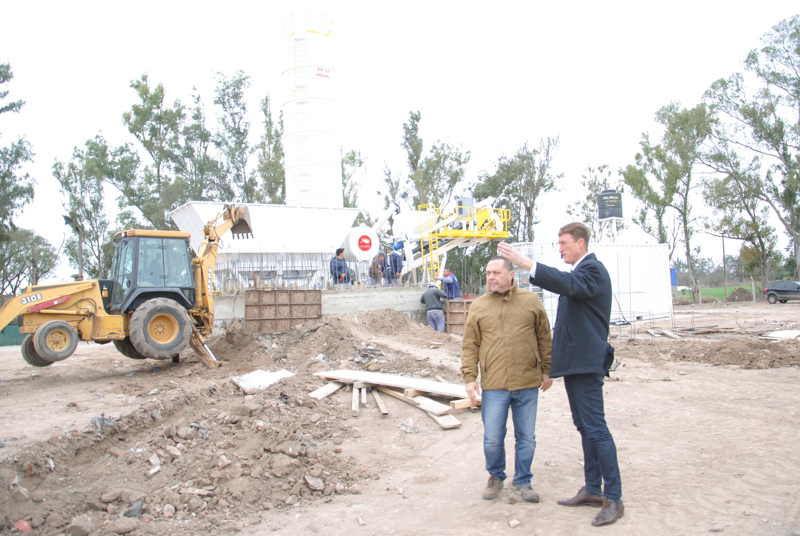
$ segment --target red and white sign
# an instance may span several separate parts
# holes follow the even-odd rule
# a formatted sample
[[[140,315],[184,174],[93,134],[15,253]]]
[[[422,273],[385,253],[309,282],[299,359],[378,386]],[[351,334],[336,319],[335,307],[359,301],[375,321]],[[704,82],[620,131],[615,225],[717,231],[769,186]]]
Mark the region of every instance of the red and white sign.
[[[363,251],[369,251],[372,246],[371,238],[367,235],[361,235],[358,240],[358,247]]]

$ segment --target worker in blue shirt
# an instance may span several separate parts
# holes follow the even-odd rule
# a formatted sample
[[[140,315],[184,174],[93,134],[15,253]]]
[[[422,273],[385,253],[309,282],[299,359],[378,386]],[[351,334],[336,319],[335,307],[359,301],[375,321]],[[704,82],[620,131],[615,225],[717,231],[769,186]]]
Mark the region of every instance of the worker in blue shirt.
[[[443,281],[443,288],[448,300],[459,299],[461,298],[461,293],[460,286],[456,277],[449,269],[445,268],[443,272],[444,276],[437,276],[435,279]]]
[[[335,257],[331,259],[330,266],[330,271],[335,287],[339,290],[343,289],[348,289],[351,287],[351,283],[349,271],[346,261],[344,259],[344,248],[338,248],[336,251]]]

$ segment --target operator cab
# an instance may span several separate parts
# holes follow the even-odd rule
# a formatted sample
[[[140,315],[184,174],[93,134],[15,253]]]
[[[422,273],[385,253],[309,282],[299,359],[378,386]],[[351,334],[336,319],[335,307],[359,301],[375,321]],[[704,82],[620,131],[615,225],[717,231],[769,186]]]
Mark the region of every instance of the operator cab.
[[[148,299],[161,296],[173,299],[188,309],[194,306],[195,292],[195,285],[189,245],[189,233],[173,231],[159,231],[133,230],[117,233],[114,238],[115,250],[111,273],[110,298],[106,309],[117,313],[123,313],[136,308],[138,304]]]

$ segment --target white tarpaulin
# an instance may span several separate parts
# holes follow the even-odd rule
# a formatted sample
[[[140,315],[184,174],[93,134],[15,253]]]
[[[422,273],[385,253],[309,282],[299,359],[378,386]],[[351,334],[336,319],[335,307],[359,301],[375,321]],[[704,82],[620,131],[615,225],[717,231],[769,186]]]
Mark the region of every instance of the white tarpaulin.
[[[669,266],[669,250],[667,244],[642,244],[636,245],[620,243],[618,238],[618,242],[610,244],[590,244],[589,249],[608,270],[612,285],[613,295],[611,321],[626,320],[630,322],[652,318],[670,316],[672,312],[672,297]],[[562,260],[556,243],[546,244],[516,243],[512,245],[533,260],[564,271],[571,271],[572,267]],[[558,302],[558,295],[545,291],[543,301],[552,325],[555,321]],[[527,287],[528,272],[518,272],[519,286]]]

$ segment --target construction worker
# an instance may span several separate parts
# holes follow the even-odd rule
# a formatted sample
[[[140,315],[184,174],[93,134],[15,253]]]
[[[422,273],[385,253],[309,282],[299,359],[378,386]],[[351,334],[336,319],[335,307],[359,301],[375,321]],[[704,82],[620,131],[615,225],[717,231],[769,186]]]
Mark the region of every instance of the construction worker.
[[[330,272],[335,286],[338,290],[351,288],[351,282],[349,270],[346,262],[344,259],[344,248],[337,248],[335,256],[331,259],[330,266]]]
[[[443,276],[437,276],[435,279],[443,281],[443,290],[447,296],[447,300],[460,299],[461,297],[461,293],[460,286],[456,277],[451,270],[445,268],[443,271]]]
[[[430,282],[428,288],[423,294],[419,301],[425,305],[428,323],[433,329],[440,332],[444,332],[445,324],[445,320],[442,305],[442,300],[446,299],[445,293],[439,289],[436,283]]]

